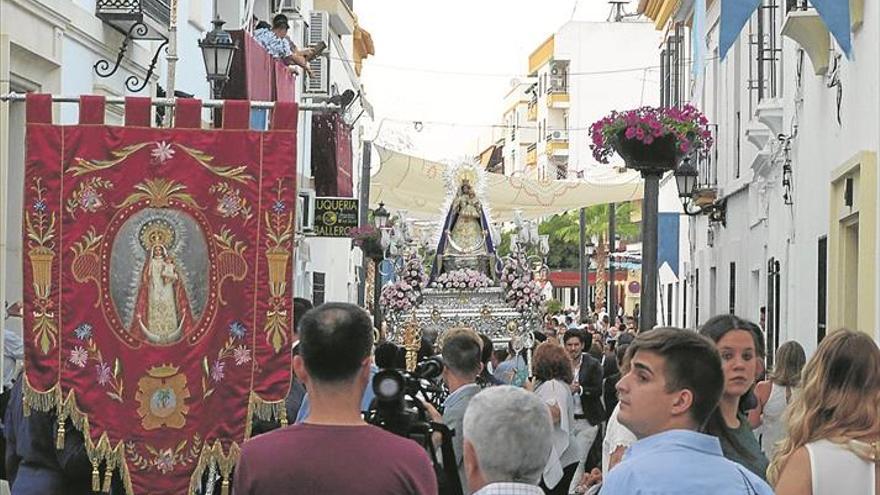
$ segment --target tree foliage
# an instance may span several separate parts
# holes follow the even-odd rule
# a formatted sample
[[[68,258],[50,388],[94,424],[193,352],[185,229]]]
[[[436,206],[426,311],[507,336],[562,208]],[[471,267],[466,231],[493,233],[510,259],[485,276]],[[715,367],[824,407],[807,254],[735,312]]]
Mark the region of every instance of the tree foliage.
[[[579,224],[579,211],[573,210],[550,217],[539,226],[539,234],[549,234],[550,252],[548,256],[547,265],[552,269],[562,269],[566,270],[577,269],[579,265],[579,254],[578,249],[580,229]],[[608,233],[608,204],[587,207],[585,231],[588,239],[595,236],[604,244]],[[616,232],[622,239],[632,239],[638,236],[639,226],[630,220],[633,209],[633,203],[618,203],[615,214],[617,221]]]

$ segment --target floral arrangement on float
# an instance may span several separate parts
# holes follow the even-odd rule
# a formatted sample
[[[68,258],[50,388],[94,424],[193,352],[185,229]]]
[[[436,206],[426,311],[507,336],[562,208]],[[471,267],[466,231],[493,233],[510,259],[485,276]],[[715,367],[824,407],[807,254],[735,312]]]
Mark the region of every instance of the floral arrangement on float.
[[[628,164],[640,164],[649,169],[653,163],[662,166],[667,170],[670,164],[677,164],[683,156],[694,153],[706,155],[713,145],[712,135],[708,127],[708,120],[699,110],[688,104],[681,108],[673,107],[644,107],[623,112],[615,111],[590,126],[591,147],[595,159],[601,163],[607,163],[610,156],[616,151]]]
[[[542,302],[541,289],[528,263],[525,253],[518,249],[506,259],[501,271],[501,286],[505,293],[505,300],[519,311],[524,313],[538,311]]]
[[[385,286],[380,295],[380,305],[389,316],[405,312],[418,305],[421,300],[421,293],[428,281],[428,277],[419,258],[413,255],[408,258],[405,263],[398,280]]]
[[[489,287],[494,285],[493,280],[483,273],[469,268],[465,268],[443,273],[435,279],[431,286],[434,288],[457,290],[472,290]]]

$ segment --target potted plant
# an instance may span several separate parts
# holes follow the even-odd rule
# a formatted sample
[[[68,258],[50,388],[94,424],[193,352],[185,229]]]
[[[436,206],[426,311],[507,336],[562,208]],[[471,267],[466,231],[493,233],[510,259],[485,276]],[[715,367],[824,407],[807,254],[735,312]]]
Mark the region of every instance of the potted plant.
[[[591,125],[590,132],[592,142],[590,146],[595,159],[601,163],[607,163],[610,156],[615,152],[623,158],[628,167],[641,171],[662,173],[676,167],[684,156],[692,153],[707,154],[713,145],[711,132],[707,129],[708,121],[702,113],[690,104],[681,108],[673,107],[656,108],[647,106],[623,112],[614,111],[607,116]]]

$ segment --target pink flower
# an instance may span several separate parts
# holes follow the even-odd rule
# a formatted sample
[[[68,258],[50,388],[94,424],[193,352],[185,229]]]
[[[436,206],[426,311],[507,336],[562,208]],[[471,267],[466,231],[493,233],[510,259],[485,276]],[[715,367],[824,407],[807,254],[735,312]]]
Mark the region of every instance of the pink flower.
[[[625,132],[625,137],[628,139],[633,139],[636,135],[636,128],[634,127],[628,127]]]
[[[96,365],[95,364],[97,378],[97,382],[102,386],[107,385],[110,381],[112,375],[110,367],[106,363],[102,362]]]
[[[654,137],[650,134],[646,135],[645,135],[643,139],[644,144],[648,145],[652,143],[654,141]]]
[[[240,366],[247,363],[251,361],[251,357],[250,350],[241,345],[233,350],[233,356],[236,366]]]
[[[224,376],[225,363],[220,360],[216,360],[213,364],[211,371],[211,377],[213,381],[218,383],[223,380]]]
[[[70,351],[69,360],[70,363],[81,368],[84,368],[88,360],[88,351],[81,346],[77,346],[72,350]]]

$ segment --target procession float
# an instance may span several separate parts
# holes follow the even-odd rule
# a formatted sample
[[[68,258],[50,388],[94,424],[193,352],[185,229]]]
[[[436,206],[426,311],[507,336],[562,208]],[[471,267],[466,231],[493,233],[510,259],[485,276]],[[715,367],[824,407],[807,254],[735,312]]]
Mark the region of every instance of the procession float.
[[[533,345],[532,332],[539,327],[542,293],[538,279],[543,262],[527,255],[524,241],[529,233],[516,236],[508,256],[499,256],[490,218],[490,207],[483,201],[484,171],[471,163],[449,167],[446,174],[447,198],[441,216],[440,228],[436,234],[436,249],[421,251],[411,243],[402,247],[400,262],[395,264],[393,280],[383,287],[380,300],[388,328],[388,339],[404,346],[408,351],[408,364],[411,364],[423,336],[436,343],[447,329],[463,327],[471,328],[489,337],[497,344],[512,343],[515,350],[530,349]]]

